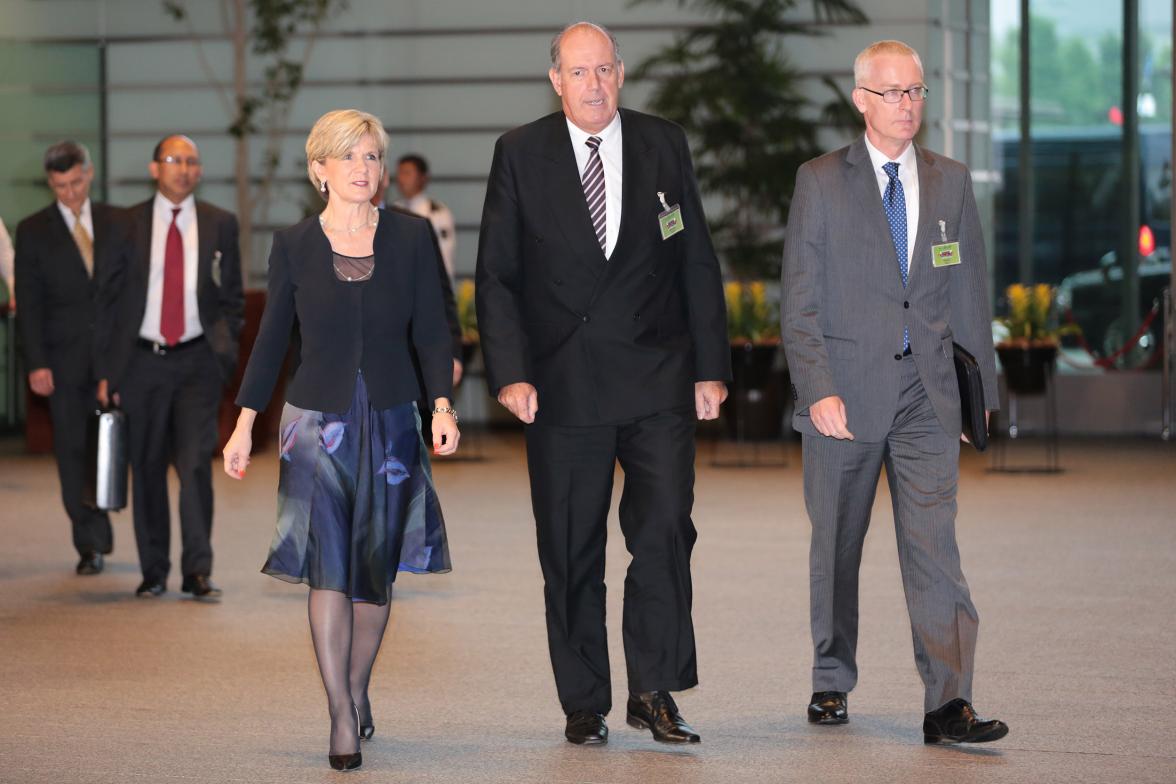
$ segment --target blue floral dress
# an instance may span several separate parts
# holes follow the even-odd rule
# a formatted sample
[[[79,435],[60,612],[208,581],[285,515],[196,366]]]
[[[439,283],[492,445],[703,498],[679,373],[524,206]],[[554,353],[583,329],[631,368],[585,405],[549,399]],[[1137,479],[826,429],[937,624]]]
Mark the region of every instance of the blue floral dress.
[[[383,410],[372,409],[361,372],[357,378],[351,406],[343,415],[301,409],[287,402],[281,420],[281,453],[277,528],[262,572],[286,581],[306,583],[313,588],[341,591],[354,600],[385,604],[398,569],[418,573],[450,572],[451,566],[443,517],[432,479],[427,449],[420,433],[420,416],[414,401]]]

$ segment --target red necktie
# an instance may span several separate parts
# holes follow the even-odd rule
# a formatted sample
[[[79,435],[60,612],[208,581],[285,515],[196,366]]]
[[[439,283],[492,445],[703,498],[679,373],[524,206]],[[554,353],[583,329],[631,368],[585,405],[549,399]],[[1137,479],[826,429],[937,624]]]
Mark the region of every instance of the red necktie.
[[[183,240],[176,222],[181,209],[172,207],[173,219],[168,230],[165,248],[164,271],[160,325],[161,334],[168,346],[177,344],[184,332],[184,253]]]

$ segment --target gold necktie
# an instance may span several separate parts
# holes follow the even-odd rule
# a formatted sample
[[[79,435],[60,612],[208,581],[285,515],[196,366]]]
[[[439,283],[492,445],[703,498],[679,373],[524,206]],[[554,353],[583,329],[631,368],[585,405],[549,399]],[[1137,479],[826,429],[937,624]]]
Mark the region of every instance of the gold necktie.
[[[73,237],[77,245],[85,265],[88,276],[93,277],[93,244],[90,236],[81,220],[80,213],[75,215],[75,222],[73,232]]]

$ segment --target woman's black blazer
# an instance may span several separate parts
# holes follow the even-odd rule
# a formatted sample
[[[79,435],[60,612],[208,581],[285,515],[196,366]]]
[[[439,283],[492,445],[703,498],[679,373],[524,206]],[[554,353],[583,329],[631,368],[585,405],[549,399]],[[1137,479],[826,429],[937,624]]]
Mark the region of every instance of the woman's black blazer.
[[[283,363],[295,318],[301,331],[301,359],[287,391],[287,401],[300,408],[343,414],[351,404],[358,370],[362,370],[372,406],[381,410],[422,397],[410,350],[415,348],[429,400],[452,395],[451,339],[445,316],[431,226],[425,218],[381,209],[374,241],[374,274],[365,282],[343,282],[336,277],[331,246],[315,215],[275,234],[270,257],[266,307],[236,401],[238,405],[261,411],[266,406]]]

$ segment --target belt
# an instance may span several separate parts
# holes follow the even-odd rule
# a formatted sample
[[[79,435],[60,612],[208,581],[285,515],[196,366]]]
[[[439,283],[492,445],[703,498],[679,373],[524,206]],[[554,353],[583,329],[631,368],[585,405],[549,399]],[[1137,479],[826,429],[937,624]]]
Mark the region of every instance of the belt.
[[[164,343],[149,340],[142,338],[138,338],[137,343],[138,347],[144,349],[161,356],[182,351],[198,345],[205,341],[205,335],[200,335],[190,340],[175,344],[170,346]]]

